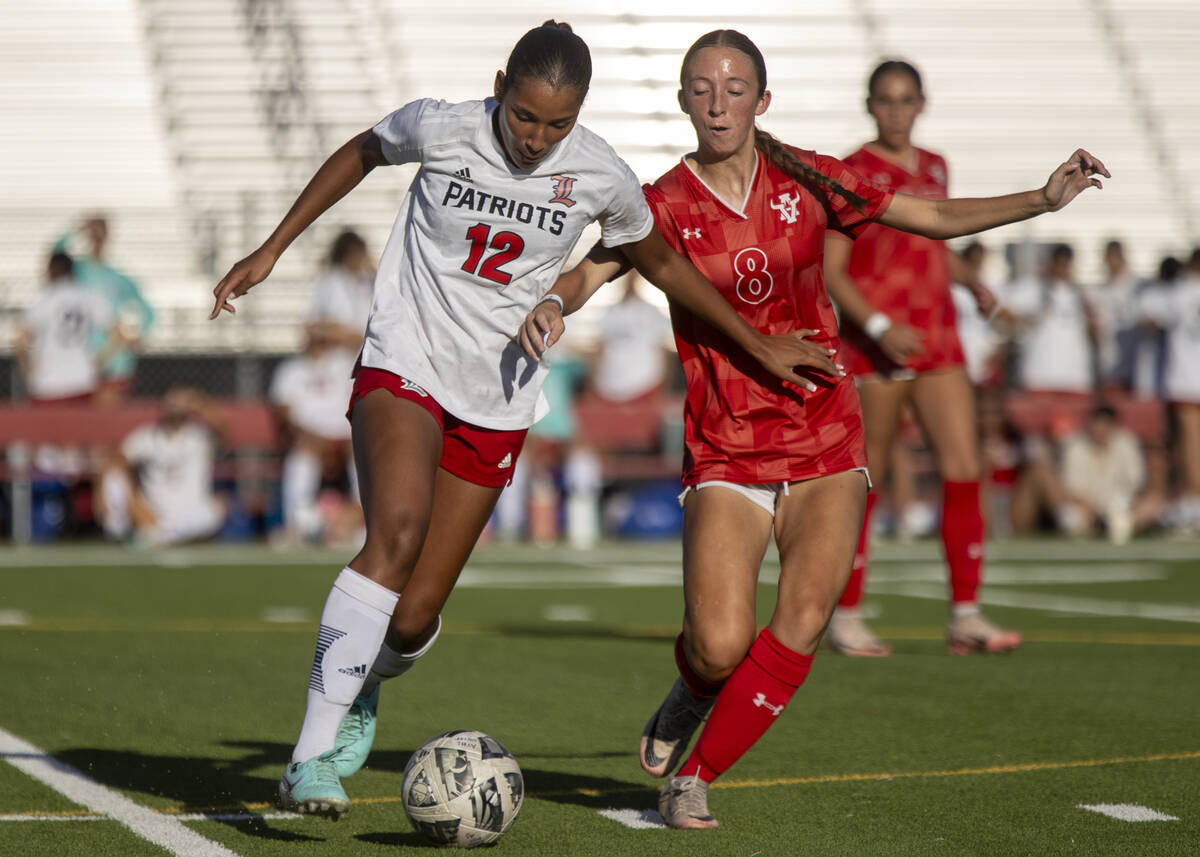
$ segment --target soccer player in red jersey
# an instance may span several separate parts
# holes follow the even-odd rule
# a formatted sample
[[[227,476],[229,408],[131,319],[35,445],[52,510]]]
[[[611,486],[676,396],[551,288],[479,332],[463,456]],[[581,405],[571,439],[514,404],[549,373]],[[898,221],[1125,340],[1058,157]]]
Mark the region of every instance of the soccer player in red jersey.
[[[853,379],[843,372],[816,375],[806,366],[807,388],[782,383],[760,371],[729,339],[704,328],[687,310],[673,302],[671,312],[687,382],[683,555],[685,618],[674,652],[680,676],[643,731],[639,756],[644,770],[660,778],[672,772],[706,714],[707,722],[692,752],[662,790],[658,807],[668,826],[710,829],[718,825],[707,809],[707,786],[751,747],[779,715],[807,676],[815,651],[850,572],[868,487],[862,424]],[[717,30],[700,38],[684,56],[679,100],[697,132],[697,149],[645,191],[660,233],[693,263],[750,324],[760,330],[799,330],[836,355],[839,345],[833,310],[823,284],[824,239],[828,229],[856,235],[873,220],[935,238],[955,237],[1060,208],[1108,172],[1098,160],[1079,149],[1039,189],[992,199],[931,200],[899,193],[865,180],[837,159],[786,146],[754,126],[770,102],[763,56],[748,38],[733,30]],[[570,313],[623,266],[619,258],[600,250],[558,280],[552,289]],[[756,628],[755,597],[759,566],[773,535],[781,562],[777,602],[771,621],[760,633]],[[559,306],[544,302],[526,317],[517,339],[532,357],[554,343],[564,328]]]
[[[984,526],[979,497],[981,467],[972,388],[966,373],[950,288],[952,278],[970,287],[982,312],[989,313],[996,305],[992,294],[942,241],[872,223],[852,242],[831,233],[826,242],[825,275],[827,287],[840,309],[843,363],[858,381],[871,475],[882,482],[906,404],[911,408],[931,447],[945,488],[941,532],[949,574],[952,605],[947,634],[949,652],[1008,652],[1020,646],[1021,634],[996,627],[979,613],[978,598],[984,549]],[[892,60],[881,63],[869,77],[867,107],[877,126],[877,137],[844,160],[876,184],[931,200],[947,199],[947,170],[944,158],[912,144],[912,129],[925,104],[919,71],[907,62]],[[871,516],[877,494],[870,491],[851,577],[831,619],[826,640],[831,649],[855,656],[886,656],[892,650],[862,621],[859,610],[867,565]]]

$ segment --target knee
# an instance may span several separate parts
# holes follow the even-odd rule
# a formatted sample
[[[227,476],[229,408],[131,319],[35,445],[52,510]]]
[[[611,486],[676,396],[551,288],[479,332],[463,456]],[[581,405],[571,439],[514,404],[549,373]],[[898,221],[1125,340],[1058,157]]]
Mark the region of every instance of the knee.
[[[369,577],[383,576],[389,577],[409,571],[415,563],[422,547],[428,526],[428,514],[420,510],[408,508],[399,508],[380,515],[372,515],[367,522],[367,534],[365,543],[360,555],[370,567]]]
[[[742,661],[748,652],[754,637],[754,627],[740,629],[730,628],[706,629],[693,633],[688,641],[689,661],[699,675],[710,681],[720,681],[726,679]]]

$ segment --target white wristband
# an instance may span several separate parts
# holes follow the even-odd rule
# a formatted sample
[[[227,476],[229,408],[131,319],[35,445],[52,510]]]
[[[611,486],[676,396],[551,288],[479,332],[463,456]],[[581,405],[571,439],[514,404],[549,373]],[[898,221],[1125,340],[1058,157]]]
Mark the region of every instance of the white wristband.
[[[565,305],[563,300],[559,295],[548,293],[541,298],[535,306],[539,305],[546,302],[552,302],[556,303],[561,314],[565,314]]]
[[[862,328],[867,335],[874,340],[878,340],[893,324],[892,320],[884,312],[874,312],[866,320]]]

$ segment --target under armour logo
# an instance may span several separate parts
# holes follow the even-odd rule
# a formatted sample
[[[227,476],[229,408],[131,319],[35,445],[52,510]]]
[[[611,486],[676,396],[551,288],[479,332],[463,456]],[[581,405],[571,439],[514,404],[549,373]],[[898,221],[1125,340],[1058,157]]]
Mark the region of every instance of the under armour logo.
[[[801,199],[800,194],[797,192],[792,194],[786,193],[780,194],[778,198],[769,203],[771,208],[779,212],[781,220],[789,224],[795,223],[799,215],[799,211],[798,206]]]
[[[701,237],[701,229],[699,228],[694,229],[684,228],[682,234],[684,239],[699,238]]]
[[[983,547],[980,543],[974,542],[968,545],[967,550],[967,554],[970,559],[975,560],[981,559],[983,556]]]
[[[778,717],[785,708],[785,704],[775,705],[768,702],[764,694],[759,691],[752,703],[757,707],[763,707],[769,709],[774,717]]]
[[[559,203],[567,207],[571,207],[575,205],[576,201],[570,198],[573,186],[577,179],[561,174],[552,175],[554,196],[548,201],[551,203]]]

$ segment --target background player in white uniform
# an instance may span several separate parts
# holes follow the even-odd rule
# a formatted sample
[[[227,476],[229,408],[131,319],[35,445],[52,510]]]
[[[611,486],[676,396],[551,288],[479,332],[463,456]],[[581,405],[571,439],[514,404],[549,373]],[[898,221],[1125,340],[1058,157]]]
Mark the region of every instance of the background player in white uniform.
[[[353,501],[357,503],[357,483],[348,450],[350,427],[345,417],[345,407],[354,387],[351,373],[355,352],[350,352],[348,361],[346,349],[314,335],[317,331],[311,326],[305,352],[283,361],[275,371],[269,394],[290,434],[291,444],[283,462],[281,482],[285,536],[296,539],[312,539],[319,535],[322,524],[317,504],[324,462],[329,455],[340,455],[346,459]]]
[[[164,396],[162,418],[157,422],[137,428],[122,443],[120,456],[108,465],[101,477],[97,511],[104,530],[111,538],[123,538],[134,532],[148,544],[173,544],[214,536],[226,519],[226,505],[213,491],[216,436],[224,427],[224,416],[206,396],[189,388],[173,388]]]
[[[380,263],[350,415],[367,530],[365,546],[336,579],[323,611],[302,733],[280,784],[281,803],[301,811],[340,817],[350,805],[339,779],[359,769],[373,739],[379,678],[398,676],[431,646],[440,626],[439,613],[507,481],[528,428],[541,413],[544,368],[526,357],[511,336],[550,287],[585,225],[598,220],[604,245],[621,249],[651,282],[718,327],[776,376],[813,389],[793,368],[803,363],[835,372],[826,352],[794,332],[772,337],[757,333],[658,233],[636,177],[604,141],[576,123],[591,77],[588,47],[567,28],[549,22],[521,37],[494,83],[494,99],[453,104],[426,99],[410,103],[350,141],[328,159],[263,246],[233,267],[215,290],[214,318],[236,298],[267,277],[279,256],[301,231],[379,165],[420,162]]]
[[[347,229],[336,238],[330,251],[329,264],[315,283],[306,327],[308,336],[338,349],[342,355],[349,376],[361,346],[372,303],[375,270],[367,247],[361,236]]]
[[[600,322],[599,348],[592,371],[591,384],[596,393],[608,401],[627,402],[648,394],[661,391],[667,376],[667,370],[674,358],[674,340],[669,317],[638,295],[638,275],[631,273],[624,278],[622,298],[606,310]]]
[[[109,306],[100,294],[83,286],[73,278],[73,262],[65,253],[54,253],[48,262],[46,289],[25,312],[18,334],[16,353],[28,394],[35,402],[46,403],[62,400],[80,400],[93,394],[100,381],[100,367],[106,355],[93,352],[92,343],[95,338],[106,337],[111,343],[118,335]]]

